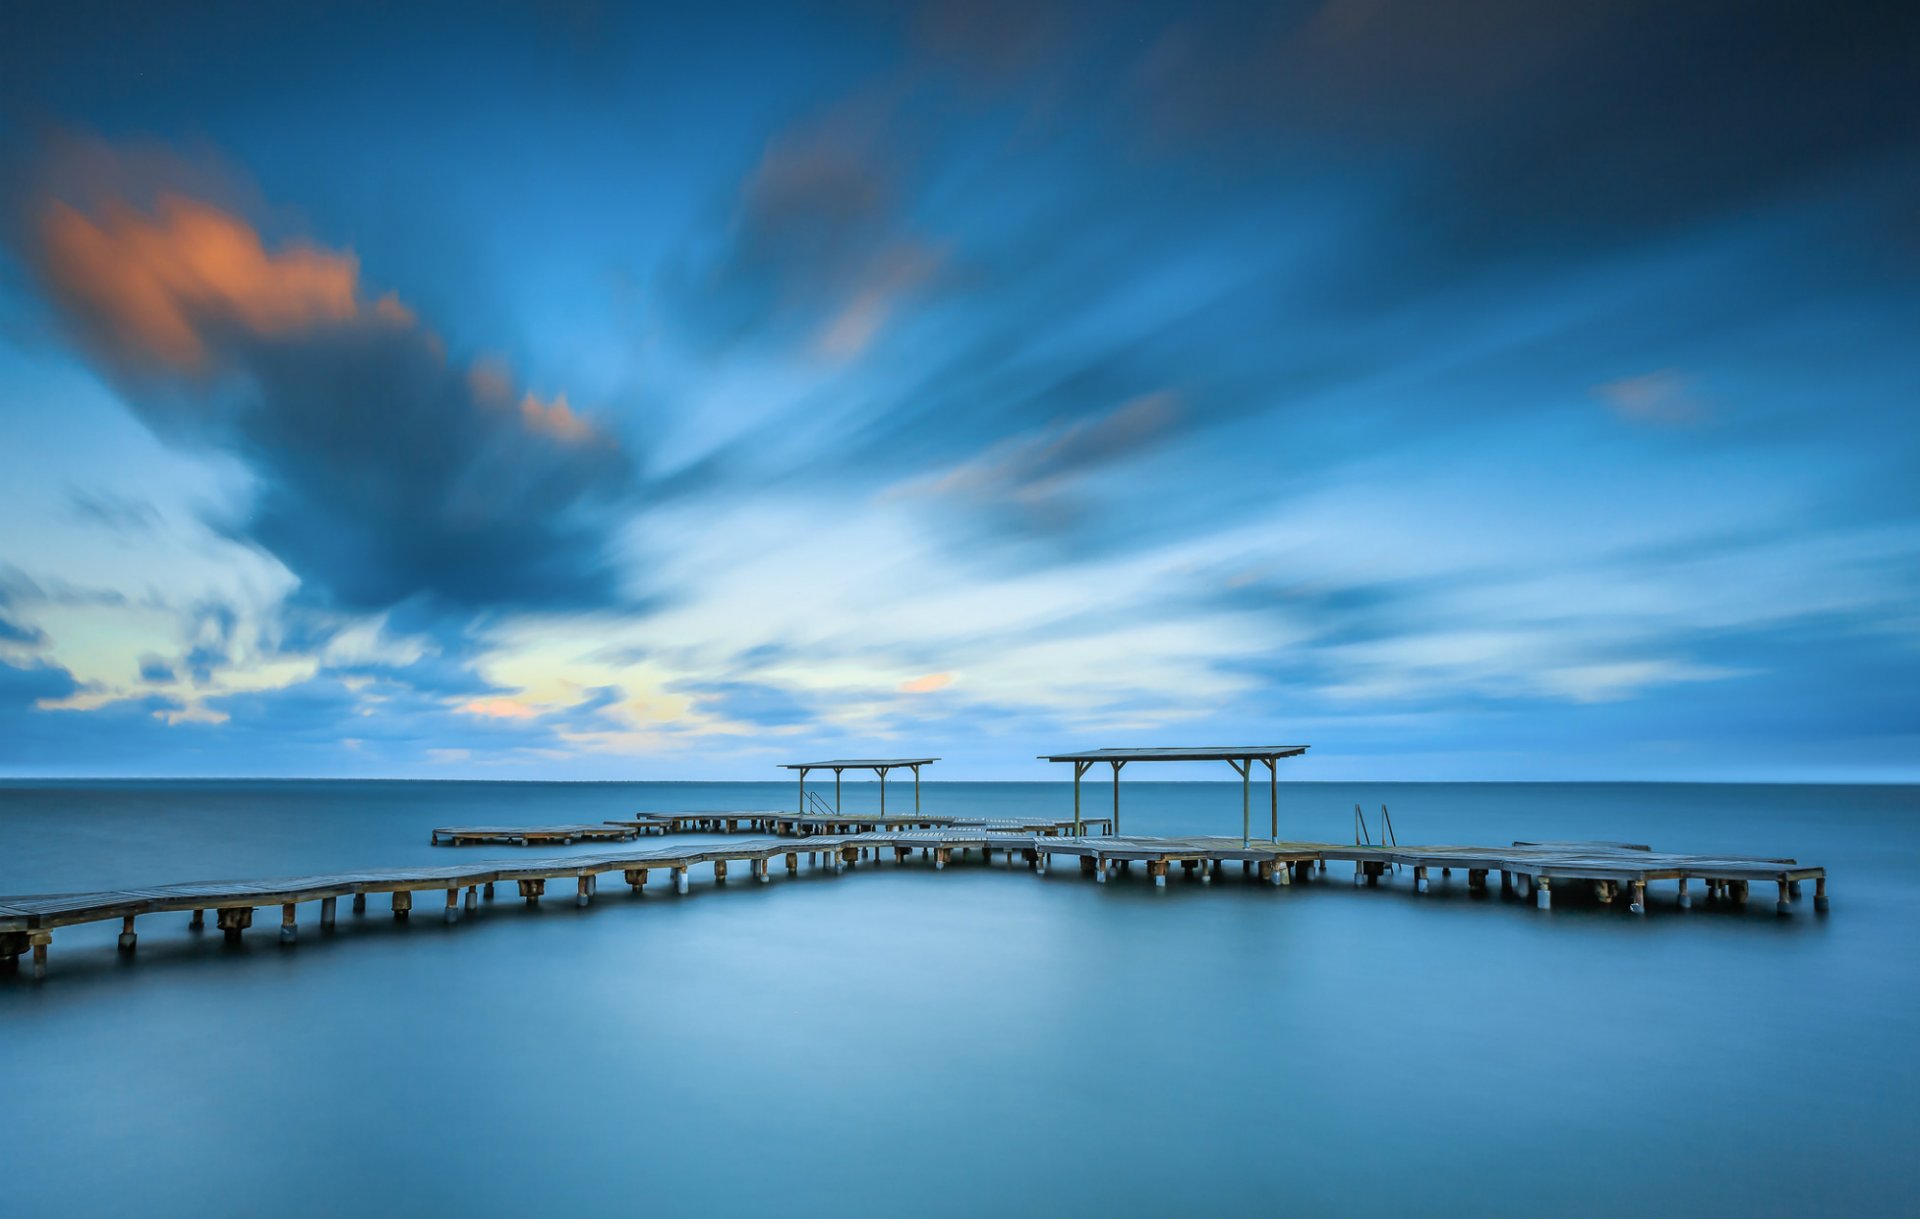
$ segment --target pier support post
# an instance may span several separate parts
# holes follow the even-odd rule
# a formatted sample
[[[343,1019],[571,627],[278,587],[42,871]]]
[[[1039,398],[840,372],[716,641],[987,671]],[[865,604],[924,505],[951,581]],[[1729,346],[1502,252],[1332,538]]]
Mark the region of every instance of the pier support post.
[[[319,923],[323,932],[330,931],[335,927],[337,906],[337,898],[333,897],[322,898],[320,905]]]
[[[353,894],[351,905],[351,911],[356,914],[363,914],[367,908],[367,901],[365,892],[357,892]]]
[[[943,847],[934,849],[934,870],[939,871],[944,870],[949,861],[949,849]]]
[[[1276,886],[1290,886],[1292,882],[1293,865],[1289,863],[1277,863],[1272,870],[1271,883]]]
[[[630,869],[623,870],[623,878],[635,894],[640,894],[647,882],[648,869]]]
[[[1156,889],[1165,889],[1167,881],[1168,861],[1164,860],[1150,860],[1148,864],[1148,871]]]
[[[797,874],[798,866],[798,852],[788,852],[785,856],[785,867],[788,874],[791,875]]]
[[[1035,861],[1034,868],[1037,874],[1041,876],[1047,875],[1051,857],[1049,853],[1035,851],[1034,855]]]
[[[1826,889],[1826,877],[1815,878],[1815,895],[1814,900],[1816,913],[1826,913],[1829,909],[1829,901]]]
[[[1736,904],[1745,905],[1749,898],[1749,882],[1745,880],[1732,881],[1732,897]]]
[[[188,926],[190,931],[201,931],[204,927],[204,909],[194,909],[191,913]]]
[[[1109,865],[1107,861],[1103,860],[1095,860],[1095,878],[1097,883],[1106,883],[1108,879]]]
[[[1270,884],[1275,883],[1274,877],[1277,869],[1275,861],[1269,860],[1263,860],[1258,863],[1257,867],[1259,880]]]
[[[688,893],[689,889],[688,870],[685,866],[676,866],[671,869],[672,876],[674,881],[676,892],[683,895]]]
[[[1487,869],[1470,869],[1468,871],[1468,884],[1469,892],[1482,892],[1486,890]]]
[[[1682,910],[1691,910],[1692,901],[1689,889],[1689,878],[1683,876],[1678,879],[1678,908]]]
[[[1513,878],[1512,873],[1503,869],[1500,874],[1501,878],[1501,891],[1503,895],[1510,895],[1514,892]]]
[[[231,944],[239,944],[243,931],[251,925],[253,909],[249,907],[227,907],[217,909],[216,920],[218,927],[223,931],[226,941]]]
[[[27,948],[27,935],[23,932],[0,933],[0,974],[11,974],[17,971],[19,954]]]
[[[1537,908],[1544,910],[1551,908],[1551,898],[1550,879],[1546,877],[1539,877],[1536,883],[1536,902]]]
[[[397,890],[392,892],[391,901],[391,910],[395,921],[405,921],[409,918],[412,905],[413,893],[408,890]]]
[[[31,976],[36,982],[46,978],[48,953],[52,932],[44,930],[27,932],[27,941],[31,950]]]
[[[1791,906],[1789,890],[1789,882],[1782,878],[1778,883],[1778,893],[1776,909],[1778,915],[1791,915]]]
[[[490,881],[485,883],[482,889],[482,899],[488,902],[493,901],[495,897],[494,886],[494,882]]]
[[[477,886],[469,885],[466,889],[463,904],[465,912],[470,913],[476,912],[478,907],[478,893]]]
[[[123,916],[121,933],[118,938],[118,950],[122,952],[134,952],[137,942],[137,937],[134,930],[134,915]]]
[[[1646,888],[1644,880],[1636,880],[1631,883],[1631,897],[1630,912],[1637,915],[1644,915],[1646,907]]]
[[[1427,867],[1417,865],[1414,869],[1415,891],[1419,894],[1424,894],[1428,892]]]
[[[524,879],[517,882],[518,893],[528,906],[537,906],[544,892],[545,879]]]
[[[280,943],[289,944],[296,942],[298,933],[296,917],[297,906],[293,903],[283,903],[282,908],[282,918],[279,934]]]
[[[1091,856],[1079,856],[1079,864],[1081,873],[1085,876],[1091,876],[1095,874],[1096,868],[1096,860]]]
[[[727,861],[723,859],[714,861],[713,865],[716,884],[724,884],[727,876]]]
[[[450,924],[455,923],[459,917],[459,887],[445,889],[445,900],[443,912],[443,922]]]
[[[1787,883],[1789,897],[1794,900],[1798,900],[1802,895],[1802,885],[1800,881],[1796,880],[1789,880]]]

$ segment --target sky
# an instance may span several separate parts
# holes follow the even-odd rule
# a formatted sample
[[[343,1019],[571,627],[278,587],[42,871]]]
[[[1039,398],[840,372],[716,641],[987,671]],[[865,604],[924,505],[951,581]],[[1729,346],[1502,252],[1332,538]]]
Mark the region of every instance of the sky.
[[[0,775],[773,779],[775,763],[831,756],[940,755],[929,779],[1064,779],[1035,754],[1112,745],[1306,743],[1289,778],[1920,781],[1920,6],[1686,0],[1362,0],[1235,6],[996,2],[981,4],[7,5],[0,14]]]

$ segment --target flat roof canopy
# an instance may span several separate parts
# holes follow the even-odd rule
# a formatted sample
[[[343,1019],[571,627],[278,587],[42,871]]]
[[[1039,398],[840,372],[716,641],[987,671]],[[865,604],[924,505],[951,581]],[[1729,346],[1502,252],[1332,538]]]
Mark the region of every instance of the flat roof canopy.
[[[1082,776],[1095,765],[1104,762],[1112,766],[1113,786],[1112,833],[1119,834],[1120,802],[1120,770],[1130,762],[1193,762],[1226,761],[1243,780],[1243,844],[1250,843],[1250,785],[1253,766],[1261,762],[1269,768],[1270,780],[1271,831],[1274,841],[1278,842],[1278,807],[1277,760],[1303,755],[1309,745],[1250,745],[1141,748],[1109,748],[1040,756],[1050,762],[1073,764],[1074,818],[1076,836],[1081,831],[1080,790]]]
[[[914,781],[915,814],[920,812],[920,767],[941,760],[936,757],[906,757],[902,758],[853,758],[797,763],[780,764],[782,768],[799,771],[799,813],[806,814],[809,798],[806,788],[807,773],[814,770],[831,770],[834,775],[834,814],[840,814],[841,771],[848,769],[876,771],[879,779],[880,795],[880,815],[884,819],[886,815],[886,780],[890,769],[912,769]],[[824,812],[824,807],[816,800],[816,807]]]
[[[1212,746],[1145,748],[1108,748],[1053,755],[1040,755],[1049,762],[1212,761],[1249,759],[1260,760],[1296,756],[1306,753],[1308,745],[1267,745],[1263,746]]]
[[[941,759],[934,757],[913,757],[908,758],[854,759],[839,759],[802,763],[780,764],[787,769],[873,769],[903,767],[930,764]]]

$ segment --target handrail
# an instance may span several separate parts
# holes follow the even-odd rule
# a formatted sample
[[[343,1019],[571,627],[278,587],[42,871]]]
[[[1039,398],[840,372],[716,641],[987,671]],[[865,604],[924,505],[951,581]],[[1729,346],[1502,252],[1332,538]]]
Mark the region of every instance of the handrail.
[[[836,811],[827,805],[821,797],[816,793],[809,791],[807,795],[809,804],[817,815],[829,817],[838,815]]]

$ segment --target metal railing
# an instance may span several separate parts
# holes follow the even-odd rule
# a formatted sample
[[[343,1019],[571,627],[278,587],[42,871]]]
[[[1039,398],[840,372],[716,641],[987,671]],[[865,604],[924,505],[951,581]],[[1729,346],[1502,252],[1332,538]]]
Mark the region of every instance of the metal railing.
[[[1354,810],[1355,820],[1355,845],[1397,847],[1397,838],[1388,808],[1383,804],[1380,811],[1380,838],[1377,844],[1374,840],[1360,804],[1356,803]],[[1391,865],[1396,873],[1400,870],[1397,863]]]

